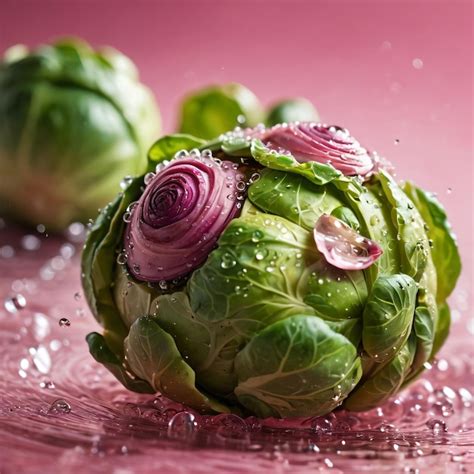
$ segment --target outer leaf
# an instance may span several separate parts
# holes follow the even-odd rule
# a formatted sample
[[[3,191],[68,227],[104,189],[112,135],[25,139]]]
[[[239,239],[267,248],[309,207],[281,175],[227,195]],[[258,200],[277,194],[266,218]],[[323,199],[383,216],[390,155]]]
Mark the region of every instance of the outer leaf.
[[[411,368],[410,380],[417,375],[424,365],[430,358],[432,352],[434,339],[434,321],[428,308],[423,306],[417,306],[414,319],[413,330],[416,337],[417,346],[414,361]]]
[[[355,196],[359,195],[362,189],[360,185],[355,179],[345,176],[334,167],[316,162],[310,162],[300,163],[290,154],[283,154],[267,149],[263,143],[257,139],[251,141],[251,153],[255,160],[262,165],[271,169],[289,172],[301,175],[308,179],[313,183],[317,185],[323,185],[332,182],[340,189],[351,193]]]
[[[431,253],[437,272],[437,296],[436,298],[439,303],[444,302],[453,290],[461,271],[461,261],[456,240],[443,207],[433,195],[415,186],[408,181],[404,186],[404,190],[410,198],[415,204],[427,226],[427,234],[432,243]]]
[[[113,283],[113,289],[114,301],[118,312],[122,320],[128,328],[141,316],[145,314],[153,314],[156,309],[156,298],[162,292],[156,288],[148,286],[147,284],[136,280],[130,275],[125,265],[117,265],[115,272],[115,279]]]
[[[382,170],[377,176],[381,183],[384,194],[392,206],[392,217],[393,223],[398,230],[399,246],[401,251],[402,271],[410,276],[419,282],[430,257],[430,249],[424,226],[424,222],[412,201],[407,196],[396,183],[391,176]]]
[[[363,315],[363,325],[362,340],[365,351],[377,362],[382,364],[394,356],[410,336],[415,309],[417,289],[416,284],[412,278],[402,273],[388,276],[381,276],[375,281],[365,307]]]
[[[142,316],[133,323],[128,336],[125,341],[126,359],[134,373],[148,382],[155,390],[172,399],[203,412],[229,412],[228,408],[213,400],[202,393],[195,387],[195,373],[183,359],[177,348],[173,338],[165,331],[161,329],[156,319],[148,316]]]
[[[371,409],[381,405],[387,401],[390,397],[398,391],[409,371],[415,355],[416,345],[414,338],[409,338],[406,343],[392,360],[388,364],[383,366],[355,389],[346,400],[343,407],[351,411],[363,411]]]
[[[155,165],[165,160],[171,160],[178,151],[183,150],[188,150],[194,148],[200,148],[205,142],[202,140],[193,136],[184,134],[175,134],[173,135],[166,135],[159,139],[153,144],[148,152],[148,161],[149,159],[148,170],[150,171],[154,170]]]
[[[236,367],[239,383],[235,390],[238,400],[246,407],[261,417],[275,416],[279,417],[314,416],[325,414],[340,404],[360,379],[362,371],[355,347],[344,337],[334,332],[319,318],[309,316],[297,315],[272,324],[256,335],[236,357]]]
[[[315,223],[321,215],[325,213],[330,214],[336,208],[342,205],[335,189],[328,186],[317,186],[301,176],[265,168],[260,174],[260,179],[251,185],[248,190],[248,195],[251,202],[265,212],[281,216],[303,227],[307,230],[312,231]]]
[[[117,251],[121,250],[122,237],[124,225],[123,214],[128,206],[139,194],[143,179],[137,178],[131,182],[129,186],[110,207],[106,207],[94,224],[86,242],[82,262],[82,281],[86,296],[96,318],[105,329],[104,336],[110,348],[117,354],[123,354],[123,340],[127,333],[125,324],[116,316],[120,313],[115,303],[112,284],[115,277]]]
[[[140,393],[153,393],[156,391],[144,380],[142,380],[135,377],[126,370],[124,366],[114,353],[109,349],[105,340],[102,335],[94,332],[87,335],[86,340],[89,346],[89,350],[94,359],[103,365],[129,390]]]

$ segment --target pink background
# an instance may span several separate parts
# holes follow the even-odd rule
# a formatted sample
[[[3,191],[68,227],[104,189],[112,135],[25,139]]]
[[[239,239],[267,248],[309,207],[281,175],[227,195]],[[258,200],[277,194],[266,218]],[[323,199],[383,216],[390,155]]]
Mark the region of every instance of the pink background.
[[[131,57],[140,68],[142,79],[153,89],[160,104],[167,132],[172,131],[176,121],[176,109],[180,96],[189,89],[214,82],[239,81],[251,88],[267,103],[282,96],[303,95],[314,101],[324,121],[346,126],[366,145],[391,159],[397,165],[399,177],[412,179],[423,186],[437,192],[447,208],[461,245],[465,265],[464,285],[472,285],[473,194],[472,119],[472,2],[468,0],[368,1],[246,1],[206,0],[200,1],[90,0],[0,0],[0,51],[18,42],[34,45],[62,35],[79,35],[96,45],[105,44],[113,45]]]

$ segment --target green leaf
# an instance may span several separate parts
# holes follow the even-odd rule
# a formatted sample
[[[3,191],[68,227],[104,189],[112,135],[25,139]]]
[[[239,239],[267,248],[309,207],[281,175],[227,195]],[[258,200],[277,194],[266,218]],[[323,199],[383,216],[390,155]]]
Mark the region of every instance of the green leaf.
[[[255,335],[244,349],[237,355],[235,363],[239,382],[235,392],[240,403],[261,417],[275,416],[280,417],[315,416],[328,413],[339,405],[359,381],[362,372],[359,358],[355,347],[344,337],[332,331],[323,321],[316,317],[301,315],[294,315],[282,321],[276,322]]]
[[[394,225],[398,231],[398,235],[400,254],[402,265],[402,271],[413,278],[416,282],[420,281],[430,256],[430,249],[427,236],[424,227],[424,221],[413,203],[388,173],[382,171],[376,176],[382,185],[382,189],[392,208],[392,220]]]
[[[423,306],[418,306],[415,311],[415,314],[413,328],[416,338],[417,345],[414,362],[412,363],[410,378],[412,374],[416,374],[430,358],[432,352],[434,340],[434,322],[432,315],[427,307]]]
[[[102,335],[94,332],[87,335],[86,340],[89,346],[89,350],[94,359],[105,367],[129,390],[140,393],[154,393],[155,391],[146,381],[135,377],[127,371],[122,363],[113,352],[109,349],[105,340]]]
[[[192,310],[197,320],[208,327],[216,342],[212,343],[216,353],[210,355],[206,370],[217,375],[219,387],[206,379],[205,385],[217,393],[227,394],[235,381],[232,364],[235,355],[249,339],[268,325],[296,314],[317,315],[325,319],[332,329],[345,335],[357,344],[360,339],[360,318],[365,302],[367,291],[363,272],[344,272],[329,265],[317,250],[311,233],[283,218],[255,211],[231,222],[220,238],[218,248],[211,252],[205,264],[194,272],[188,283],[188,291]],[[217,366],[223,360],[227,360],[227,366],[223,374],[223,365]],[[201,371],[197,369],[201,378]]]
[[[348,205],[356,215],[360,226],[360,233],[378,243],[383,248],[383,253],[378,260],[365,271],[367,281],[369,289],[375,281],[378,275],[388,275],[402,272],[400,261],[399,243],[397,240],[397,231],[392,222],[391,214],[392,206],[390,202],[384,198],[380,184],[374,181],[365,184],[362,193],[357,196],[346,194],[345,196],[348,200]]]
[[[185,362],[180,354],[172,337],[160,327],[158,322],[155,318],[148,316],[142,316],[133,323],[128,336],[125,341],[126,359],[132,370],[141,378],[147,381],[154,389],[167,397],[203,412],[230,412],[228,408],[199,391],[195,385],[195,374],[189,365]]]
[[[375,282],[372,288],[363,313],[363,322],[362,341],[364,349],[376,362],[381,364],[394,357],[409,337],[414,316],[416,302],[417,286],[413,279],[407,275],[401,274],[386,276],[380,276]]]
[[[341,202],[334,188],[327,186],[319,186],[312,183],[303,177],[289,173],[267,169],[260,171],[260,178],[248,188],[248,196],[251,202],[263,211],[283,217],[301,226],[307,230],[312,231],[317,220],[324,213],[330,214],[336,208],[341,206]]]
[[[437,199],[431,194],[417,187],[408,181],[404,186],[404,190],[417,207],[427,226],[427,233],[432,245],[431,252],[434,263],[436,267],[437,277],[437,300],[440,304],[452,293],[461,271],[461,261],[456,239],[443,208]]]
[[[187,293],[183,292],[177,292],[170,295],[164,295],[159,297],[156,303],[156,318],[162,328],[172,336],[181,354],[196,373],[200,385],[210,393],[214,393],[222,397],[233,398],[233,390],[237,382],[236,376],[233,371],[234,358],[244,344],[244,338],[236,332],[231,325],[225,325],[220,322],[212,322],[200,317],[192,311]]]
[[[266,125],[271,126],[283,123],[288,123],[300,121],[301,122],[319,122],[319,114],[311,102],[304,98],[295,98],[281,101],[271,106],[267,116]]]
[[[156,309],[156,300],[161,291],[154,287],[150,287],[147,283],[137,281],[129,273],[126,265],[117,265],[115,271],[115,279],[113,283],[113,291],[114,301],[121,319],[125,323],[128,328],[141,316],[145,314],[153,314]]]
[[[118,317],[120,313],[114,299],[113,286],[117,264],[117,254],[121,251],[124,226],[123,215],[131,202],[138,198],[143,182],[142,178],[136,178],[116,200],[113,204],[104,208],[92,228],[86,242],[82,260],[82,278],[84,290],[93,311],[94,316],[105,329],[104,336],[110,348],[118,355],[123,354],[123,341],[127,333],[126,324]]]
[[[263,143],[257,139],[251,141],[251,153],[255,160],[262,165],[271,169],[289,172],[301,175],[313,183],[320,186],[333,182],[332,183],[341,190],[351,193],[355,196],[358,196],[362,190],[361,186],[355,179],[345,176],[331,165],[323,164],[313,161],[300,163],[290,154],[282,154],[275,151],[267,149]]]
[[[365,411],[374,408],[383,404],[393,395],[398,391],[409,372],[413,361],[416,349],[416,343],[414,338],[410,337],[406,343],[391,361],[385,365],[383,365],[367,379],[363,382],[349,395],[344,404],[344,408],[351,411]]]
[[[182,134],[165,135],[157,140],[151,147],[148,152],[148,158],[149,162],[148,167],[148,171],[154,171],[157,164],[165,160],[171,160],[178,151],[183,150],[189,150],[193,148],[199,148],[206,142],[190,135]]]
[[[237,126],[253,127],[263,120],[263,109],[257,97],[247,88],[240,84],[232,83],[221,86],[213,86],[196,91],[185,97],[181,105],[181,113],[180,124],[178,128],[180,132],[194,135],[206,139],[213,139]]]

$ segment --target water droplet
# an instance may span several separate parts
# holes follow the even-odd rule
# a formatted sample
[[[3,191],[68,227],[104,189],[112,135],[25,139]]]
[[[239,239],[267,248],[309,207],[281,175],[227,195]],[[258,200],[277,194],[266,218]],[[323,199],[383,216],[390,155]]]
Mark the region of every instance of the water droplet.
[[[122,265],[126,264],[127,260],[127,254],[124,252],[120,252],[117,257],[117,260],[116,260],[118,264]]]
[[[222,256],[221,267],[225,269],[233,268],[236,264],[237,263],[233,256],[231,254],[227,253],[226,253]]]
[[[15,252],[13,247],[9,245],[5,245],[1,247],[0,248],[0,257],[3,258],[8,259],[14,257],[15,253]]]
[[[329,468],[335,467],[334,466],[334,465],[332,461],[328,458],[325,458],[324,461],[325,465]]]
[[[314,434],[321,435],[332,432],[333,427],[331,422],[329,419],[322,417],[317,417],[311,421],[311,429]]]
[[[120,183],[120,187],[123,191],[124,190],[130,185],[133,180],[133,177],[128,175],[126,176],[124,176]]]
[[[21,294],[17,294],[12,296],[5,299],[4,302],[4,306],[8,313],[14,314],[25,307],[27,302],[26,301],[25,297]]]
[[[463,387],[459,389],[458,392],[465,407],[470,407],[473,397],[470,391],[467,389]]]
[[[252,237],[252,242],[256,243],[260,241],[263,236],[263,233],[261,231],[257,230],[253,232]]]
[[[431,412],[436,416],[442,416],[446,418],[451,416],[454,412],[454,410],[453,403],[446,399],[444,401],[440,401],[433,404]]]
[[[201,151],[201,156],[204,158],[209,158],[209,159],[213,157],[212,151],[209,149],[205,149]]]
[[[238,181],[236,184],[236,189],[239,191],[245,191],[246,187],[246,185],[244,181]]]
[[[174,155],[174,158],[181,159],[188,157],[190,155],[188,151],[184,149],[183,149],[179,151]]]
[[[67,260],[71,259],[74,255],[76,251],[75,246],[69,243],[66,243],[61,246],[59,251],[60,255],[62,258]]]
[[[76,292],[74,295],[74,299],[77,301],[79,301],[81,298],[81,294],[80,292]]]
[[[26,235],[22,237],[21,242],[22,247],[26,250],[30,251],[34,251],[39,249],[41,245],[41,240],[37,237],[33,235]]]
[[[85,225],[79,222],[75,222],[70,224],[67,230],[67,236],[70,241],[79,243],[81,242],[85,239],[86,231]]]
[[[256,260],[260,261],[264,259],[268,254],[268,250],[266,249],[258,249],[255,254],[255,256]]]
[[[131,213],[129,212],[125,212],[123,215],[123,220],[125,223],[129,223],[131,220]]]
[[[394,145],[399,145],[400,143],[400,139],[396,138],[394,141]]]
[[[422,60],[423,59],[418,58],[414,58],[412,62],[412,65],[415,69],[420,70],[423,68],[424,64]]]
[[[168,424],[168,428],[167,432],[169,437],[172,439],[178,439],[184,441],[190,440],[194,433],[197,426],[194,415],[188,412],[184,411],[175,414],[171,419]]]
[[[240,113],[237,117],[237,122],[241,125],[245,124],[246,120],[246,119],[245,115],[241,114]]]
[[[159,288],[162,290],[167,290],[168,288],[168,284],[166,280],[160,280],[159,283]]]
[[[219,424],[216,433],[219,438],[227,443],[240,443],[249,441],[250,437],[248,431],[248,427],[244,420],[238,416],[233,414],[223,414],[215,417],[214,423]]]
[[[61,318],[58,323],[60,327],[69,327],[71,324],[69,319],[65,318]]]
[[[47,389],[51,390],[55,388],[55,385],[53,381],[47,380],[45,381],[40,382],[39,386],[43,389]]]
[[[249,181],[250,183],[254,183],[260,179],[261,176],[257,171],[250,176]]]
[[[441,420],[435,419],[431,419],[426,422],[426,426],[432,431],[434,435],[438,435],[447,432],[447,427],[445,422]]]
[[[144,183],[146,186],[150,184],[150,183],[155,177],[156,176],[155,173],[151,172],[149,172],[145,174],[144,179]]]
[[[446,191],[448,193],[446,194],[451,194],[452,192],[452,188],[450,187],[448,187]]]
[[[60,415],[63,414],[67,414],[71,412],[71,406],[66,400],[62,399],[56,399],[50,406],[48,410],[48,414],[56,414]]]
[[[380,222],[378,216],[374,215],[373,214],[370,218],[369,222],[371,226],[375,226],[376,225]]]

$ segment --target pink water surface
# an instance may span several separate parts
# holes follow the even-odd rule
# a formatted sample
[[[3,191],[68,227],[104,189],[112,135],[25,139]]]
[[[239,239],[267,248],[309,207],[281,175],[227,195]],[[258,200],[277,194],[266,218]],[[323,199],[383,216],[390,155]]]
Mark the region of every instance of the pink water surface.
[[[235,415],[202,416],[159,397],[129,393],[89,356],[84,335],[98,328],[86,306],[79,283],[79,245],[73,244],[75,238],[46,237],[38,233],[29,234],[1,220],[0,253],[1,257],[0,292],[4,305],[0,309],[0,473],[89,473],[108,472],[123,474],[156,472],[201,473],[233,472],[237,473],[378,472],[467,472],[474,467],[474,397],[472,343],[473,323],[469,322],[470,294],[462,285],[452,299],[454,325],[451,338],[436,362],[416,383],[380,408],[361,414],[338,411],[325,417],[290,420],[240,418]],[[12,297],[16,298],[18,310],[12,309]]]
[[[38,250],[25,250],[23,236],[28,233],[9,224],[0,229],[0,303],[11,295],[24,294],[26,307],[13,314],[0,306],[0,473],[23,472],[111,472],[115,474],[150,472],[278,472],[468,472],[474,469],[474,417],[470,395],[474,390],[472,295],[473,242],[472,73],[472,1],[260,1],[34,0],[0,0],[0,51],[19,41],[31,45],[62,35],[80,35],[95,44],[112,44],[131,56],[139,66],[143,80],[154,90],[163,114],[166,132],[174,130],[178,100],[188,89],[213,82],[239,81],[247,85],[267,103],[280,97],[302,95],[314,100],[324,121],[346,126],[364,145],[388,157],[396,166],[400,177],[409,178],[439,194],[447,209],[460,242],[465,272],[452,299],[454,324],[451,336],[437,363],[418,382],[384,407],[359,416],[343,412],[321,419],[284,422],[197,417],[189,423],[191,415],[179,415],[169,429],[169,423],[181,408],[159,399],[126,393],[88,354],[83,335],[97,327],[86,307],[79,284],[78,249],[71,247],[71,236],[52,238],[30,232],[41,239]],[[70,325],[59,325],[60,318],[68,318]]]

